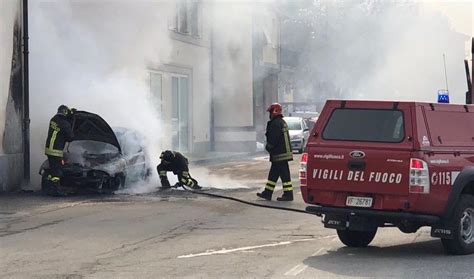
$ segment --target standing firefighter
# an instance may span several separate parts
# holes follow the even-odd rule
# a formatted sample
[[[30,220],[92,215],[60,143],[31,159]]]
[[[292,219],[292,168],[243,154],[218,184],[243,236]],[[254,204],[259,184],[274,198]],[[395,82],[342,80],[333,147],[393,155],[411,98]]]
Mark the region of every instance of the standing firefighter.
[[[60,187],[60,180],[62,176],[62,166],[64,149],[66,142],[70,142],[73,138],[72,127],[74,109],[69,109],[66,105],[61,105],[58,109],[57,114],[50,120],[48,134],[45,149],[45,154],[48,158],[50,174],[47,177],[49,189],[45,189],[50,193],[61,194]]]
[[[293,190],[290,173],[288,161],[293,160],[293,156],[290,141],[287,123],[284,121],[282,113],[282,106],[278,103],[273,103],[267,110],[269,113],[270,120],[267,124],[266,133],[266,144],[265,148],[270,154],[271,167],[265,189],[262,193],[257,193],[258,197],[268,200],[271,200],[274,189],[279,178],[282,180],[284,194],[276,199],[279,201],[293,201]]]
[[[161,163],[157,166],[157,170],[160,177],[162,189],[169,189],[171,186],[168,180],[167,176],[167,172],[172,172],[178,176],[178,186],[187,186],[195,189],[199,189],[201,188],[196,180],[191,177],[189,173],[188,163],[188,159],[178,152],[167,150],[162,152],[160,157]]]

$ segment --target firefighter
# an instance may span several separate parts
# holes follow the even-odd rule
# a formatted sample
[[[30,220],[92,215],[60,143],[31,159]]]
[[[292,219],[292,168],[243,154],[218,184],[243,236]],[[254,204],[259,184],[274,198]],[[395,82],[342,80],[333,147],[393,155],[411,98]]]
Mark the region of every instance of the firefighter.
[[[293,189],[288,162],[293,160],[293,155],[290,142],[289,131],[287,124],[283,119],[282,110],[282,106],[278,103],[273,103],[268,109],[270,121],[267,123],[266,134],[266,144],[265,149],[269,152],[270,156],[271,167],[269,173],[267,182],[264,191],[256,194],[259,197],[267,200],[271,200],[274,189],[279,178],[281,178],[283,186],[283,195],[277,198],[278,201],[293,201]]]
[[[160,154],[161,163],[157,166],[157,170],[161,181],[161,189],[167,189],[172,188],[170,184],[167,177],[167,172],[172,172],[178,176],[178,181],[177,185],[182,186],[186,186],[190,187],[194,189],[201,189],[197,181],[190,176],[189,172],[188,163],[188,159],[178,152],[174,151],[166,150]]]
[[[60,182],[62,175],[62,169],[64,148],[66,143],[71,141],[73,137],[72,126],[74,109],[69,109],[66,105],[61,105],[58,109],[57,114],[50,120],[48,134],[45,149],[45,155],[47,155],[49,166],[49,173],[47,178],[49,186],[47,191],[52,194],[66,194],[61,192]]]

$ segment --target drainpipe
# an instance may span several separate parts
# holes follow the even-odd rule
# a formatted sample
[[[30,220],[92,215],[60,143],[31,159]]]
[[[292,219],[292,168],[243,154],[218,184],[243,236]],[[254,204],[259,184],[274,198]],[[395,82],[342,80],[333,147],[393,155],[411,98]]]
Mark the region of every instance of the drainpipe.
[[[22,4],[23,14],[22,18],[23,20],[23,122],[23,137],[24,167],[24,176],[23,185],[29,185],[30,181],[30,124],[29,101],[29,47],[28,42],[29,38],[28,33],[28,0],[23,0],[23,6]]]

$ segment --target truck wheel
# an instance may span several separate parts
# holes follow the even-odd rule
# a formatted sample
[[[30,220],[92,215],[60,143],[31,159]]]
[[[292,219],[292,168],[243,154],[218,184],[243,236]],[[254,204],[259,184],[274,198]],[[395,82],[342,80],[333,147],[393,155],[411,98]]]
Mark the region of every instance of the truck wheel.
[[[349,247],[367,247],[374,238],[376,234],[377,230],[376,228],[374,231],[353,231],[346,229],[344,230],[337,230],[337,232],[338,236],[342,243]]]
[[[454,212],[453,219],[453,231],[454,239],[442,239],[442,243],[444,248],[449,254],[458,255],[464,255],[474,253],[474,196],[468,195],[461,195],[459,202],[456,207]]]

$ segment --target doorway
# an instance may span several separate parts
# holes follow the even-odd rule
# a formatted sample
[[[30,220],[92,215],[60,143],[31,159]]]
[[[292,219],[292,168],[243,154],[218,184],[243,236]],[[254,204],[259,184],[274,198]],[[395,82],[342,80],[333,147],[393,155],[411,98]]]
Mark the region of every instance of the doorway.
[[[172,109],[171,113],[172,135],[172,144],[173,150],[177,150],[181,152],[189,152],[189,95],[188,76],[172,76]]]

